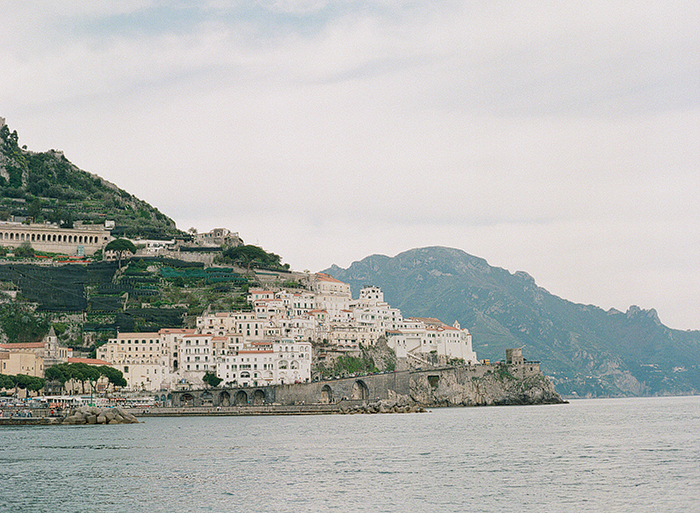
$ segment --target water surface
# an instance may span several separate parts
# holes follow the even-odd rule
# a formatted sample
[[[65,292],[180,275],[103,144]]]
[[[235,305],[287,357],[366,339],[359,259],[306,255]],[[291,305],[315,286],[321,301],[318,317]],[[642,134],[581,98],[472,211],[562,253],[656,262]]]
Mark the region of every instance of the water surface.
[[[646,512],[699,511],[700,499],[700,397],[582,400],[565,405],[436,409],[424,414],[300,416],[150,418],[138,425],[9,427],[0,429],[0,511],[28,512],[301,512],[305,511],[408,512],[507,512],[536,511],[549,512],[625,511]]]

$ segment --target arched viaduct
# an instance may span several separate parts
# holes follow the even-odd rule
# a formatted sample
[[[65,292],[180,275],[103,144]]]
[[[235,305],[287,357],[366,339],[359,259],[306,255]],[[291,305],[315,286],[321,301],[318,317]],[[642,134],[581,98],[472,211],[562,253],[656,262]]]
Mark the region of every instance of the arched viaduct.
[[[390,389],[403,394],[408,394],[410,372],[404,371],[299,384],[232,388],[216,388],[204,390],[172,391],[172,406],[177,407],[222,406],[255,406],[276,404],[285,405],[314,404],[333,404],[343,400],[348,400],[360,402],[388,398]]]

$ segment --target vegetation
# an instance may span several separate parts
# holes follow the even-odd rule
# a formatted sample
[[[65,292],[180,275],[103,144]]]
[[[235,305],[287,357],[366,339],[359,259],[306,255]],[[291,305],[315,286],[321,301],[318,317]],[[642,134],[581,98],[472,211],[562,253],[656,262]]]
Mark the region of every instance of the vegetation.
[[[212,387],[217,387],[223,380],[220,378],[214,373],[207,371],[204,376],[203,380],[206,384]]]
[[[334,360],[334,362],[329,367],[322,363],[316,369],[319,375],[325,378],[335,376],[360,375],[368,374],[378,372],[378,369],[375,365],[373,359],[365,356],[358,357],[343,355]]]
[[[150,205],[100,178],[77,168],[62,153],[53,150],[41,153],[30,153],[19,146],[17,132],[4,125],[0,130],[0,161],[6,172],[7,178],[0,176],[0,219],[6,220],[13,216],[27,217],[36,222],[50,221],[64,227],[71,227],[78,221],[87,224],[102,224],[107,219],[115,221],[116,227],[111,234],[116,237],[170,238],[174,236],[189,239],[190,235],[177,229],[174,222]]]
[[[110,242],[105,246],[104,251],[112,251],[116,254],[118,262],[118,268],[121,269],[122,260],[127,253],[135,254],[137,250],[135,245],[129,240],[125,239],[115,239]]]
[[[0,327],[10,343],[20,342],[20,343],[40,341],[49,331],[50,323],[49,318],[45,315],[35,313],[29,306],[17,303],[5,303],[0,306]]]
[[[16,257],[23,258],[33,258],[35,255],[35,251],[28,242],[24,242],[17,248],[15,248],[14,253]]]
[[[281,257],[273,253],[269,253],[259,247],[252,245],[243,245],[225,249],[217,261],[224,264],[231,264],[240,266],[249,270],[255,268],[281,271],[285,271],[289,270],[289,264],[281,264]]]
[[[44,388],[45,384],[45,380],[46,379],[22,374],[16,375],[6,375],[0,374],[0,389],[25,389],[36,392]]]
[[[123,376],[122,372],[110,366],[93,366],[82,363],[65,363],[49,367],[45,371],[45,376],[46,380],[56,381],[60,383],[61,387],[65,387],[66,382],[73,380],[82,384],[83,392],[85,391],[85,383],[97,381],[102,376],[106,377],[110,383],[117,387],[125,387],[127,383]]]

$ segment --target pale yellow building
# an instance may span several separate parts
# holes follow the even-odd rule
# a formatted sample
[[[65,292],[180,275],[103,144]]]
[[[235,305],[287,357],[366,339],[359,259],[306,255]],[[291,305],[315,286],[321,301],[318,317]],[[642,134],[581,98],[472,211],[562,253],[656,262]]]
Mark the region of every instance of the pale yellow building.
[[[0,373],[7,375],[16,375],[20,374],[38,377],[44,377],[44,367],[43,358],[33,351],[29,350],[17,350],[11,351],[0,349]]]

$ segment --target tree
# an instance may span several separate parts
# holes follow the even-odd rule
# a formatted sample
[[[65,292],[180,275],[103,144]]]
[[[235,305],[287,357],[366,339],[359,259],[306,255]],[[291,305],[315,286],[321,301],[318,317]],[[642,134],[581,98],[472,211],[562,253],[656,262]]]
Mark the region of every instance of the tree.
[[[15,249],[14,252],[15,256],[23,258],[32,258],[35,256],[35,252],[30,243],[25,241],[21,246]]]
[[[14,388],[15,384],[15,383],[11,376],[7,375],[0,374],[0,389],[9,389]]]
[[[46,368],[44,374],[46,380],[54,381],[58,381],[61,385],[61,387],[64,387],[66,382],[69,378],[67,375],[67,368],[68,364],[59,364]]]
[[[10,342],[33,342],[41,340],[48,332],[50,323],[47,317],[35,314],[28,306],[15,303],[5,303],[0,308],[0,328],[5,334]]]
[[[44,388],[45,382],[44,378],[41,378],[33,376],[19,374],[14,377],[15,379],[15,385],[17,388],[30,390],[31,391],[38,391]]]
[[[281,265],[281,257],[273,253],[269,253],[259,247],[252,245],[243,245],[225,249],[222,253],[222,261],[229,262],[240,266],[245,267],[249,270],[252,268],[263,268],[275,270],[289,270],[289,264]]]
[[[53,381],[58,381],[64,388],[66,382],[71,379],[81,382],[83,390],[85,390],[85,381],[96,381],[102,376],[106,377],[110,383],[117,387],[126,387],[127,383],[123,376],[122,372],[110,366],[92,366],[82,363],[76,363],[68,364],[64,363],[49,367],[45,371],[45,379]]]
[[[67,228],[72,229],[74,226],[72,213],[70,212],[66,212],[61,216],[60,223],[60,227],[63,228]]]
[[[85,382],[93,381],[97,381],[101,375],[101,374],[97,367],[88,365],[84,363],[74,363],[69,365],[70,378],[81,382],[82,390],[85,394]]]
[[[97,368],[101,375],[107,377],[110,383],[117,387],[127,387],[127,382],[123,376],[123,373],[117,369],[109,366],[104,365]]]
[[[116,256],[117,256],[119,269],[121,269],[121,263],[122,259],[127,252],[134,254],[136,253],[136,247],[130,240],[126,239],[115,239],[107,244],[105,247],[105,251],[114,251]]]
[[[203,381],[213,388],[217,387],[223,380],[217,376],[216,375],[216,374],[210,372],[206,372],[203,378]]]
[[[35,222],[39,220],[42,210],[42,206],[43,206],[42,202],[39,198],[35,198],[28,207],[28,215],[32,217]]]

